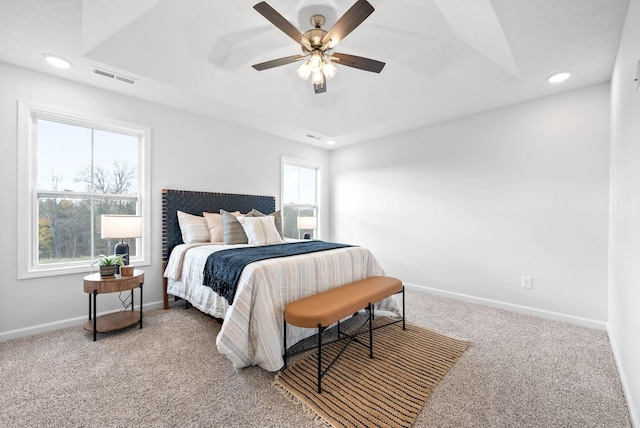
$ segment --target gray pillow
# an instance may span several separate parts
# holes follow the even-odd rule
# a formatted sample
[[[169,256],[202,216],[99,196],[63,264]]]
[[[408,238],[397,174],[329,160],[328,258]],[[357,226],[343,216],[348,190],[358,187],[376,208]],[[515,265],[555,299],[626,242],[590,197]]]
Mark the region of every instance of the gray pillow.
[[[281,211],[279,210],[275,212],[268,215],[273,216],[276,227],[276,229],[282,238],[284,238],[282,227],[282,218]],[[266,215],[255,209],[252,209],[252,210],[248,215],[255,217],[264,216]]]
[[[224,244],[247,244],[248,240],[247,236],[242,226],[235,216],[224,210],[220,210],[223,228],[223,238]]]

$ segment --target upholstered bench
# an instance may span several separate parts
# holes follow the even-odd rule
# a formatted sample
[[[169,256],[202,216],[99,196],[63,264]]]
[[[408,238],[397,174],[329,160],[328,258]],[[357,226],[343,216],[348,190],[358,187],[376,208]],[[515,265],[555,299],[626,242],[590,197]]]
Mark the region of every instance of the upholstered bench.
[[[374,276],[350,283],[309,296],[287,304],[284,311],[284,367],[287,367],[287,350],[286,335],[287,323],[298,327],[318,329],[317,353],[318,357],[318,393],[321,393],[321,379],[359,333],[343,336],[340,330],[340,320],[358,312],[363,309],[368,310],[369,340],[369,348],[370,358],[373,358],[373,320],[374,304],[395,294],[402,293],[402,318],[388,323],[383,326],[402,322],[404,331],[405,325],[404,285],[399,279],[383,276]],[[321,365],[322,332],[335,322],[338,326],[338,340],[349,339],[341,351],[323,372]]]

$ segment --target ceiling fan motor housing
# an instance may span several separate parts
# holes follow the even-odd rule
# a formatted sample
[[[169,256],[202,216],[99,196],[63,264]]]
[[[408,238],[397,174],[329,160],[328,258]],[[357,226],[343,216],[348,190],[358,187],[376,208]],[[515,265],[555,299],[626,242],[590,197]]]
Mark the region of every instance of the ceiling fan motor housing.
[[[320,49],[323,45],[322,40],[328,32],[318,27],[312,29],[305,32],[304,37],[309,41],[312,48],[316,49]],[[303,45],[302,50],[305,54],[308,52]],[[322,16],[318,15],[313,15],[316,16]]]

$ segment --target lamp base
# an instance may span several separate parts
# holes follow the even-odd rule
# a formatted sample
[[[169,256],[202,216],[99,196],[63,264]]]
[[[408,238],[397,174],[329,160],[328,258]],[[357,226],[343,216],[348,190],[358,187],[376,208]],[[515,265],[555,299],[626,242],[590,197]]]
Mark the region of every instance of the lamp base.
[[[304,232],[303,239],[310,239],[310,234],[311,233],[307,232],[305,234]]]
[[[121,242],[116,244],[114,250],[114,255],[124,254],[125,255],[124,260],[124,265],[129,265],[129,245],[123,241]],[[116,265],[116,273],[119,274],[120,272],[120,265]]]

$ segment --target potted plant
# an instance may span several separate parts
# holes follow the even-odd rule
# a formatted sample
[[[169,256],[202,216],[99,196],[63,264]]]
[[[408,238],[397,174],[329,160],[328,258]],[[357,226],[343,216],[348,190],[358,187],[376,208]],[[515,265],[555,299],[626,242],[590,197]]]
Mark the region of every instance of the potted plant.
[[[125,254],[121,254],[107,255],[101,254],[91,265],[98,264],[100,268],[100,276],[111,276],[115,275],[116,266],[120,266],[124,265]]]

